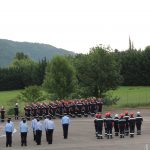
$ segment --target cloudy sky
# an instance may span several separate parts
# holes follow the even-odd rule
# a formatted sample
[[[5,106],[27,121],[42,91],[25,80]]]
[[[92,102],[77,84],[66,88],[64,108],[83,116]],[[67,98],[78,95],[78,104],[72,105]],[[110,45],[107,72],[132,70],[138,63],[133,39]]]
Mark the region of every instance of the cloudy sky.
[[[23,41],[44,43],[76,52],[87,53],[91,47],[93,47],[99,44],[110,45],[114,49],[116,48],[120,50],[128,49],[128,40],[130,36],[133,41],[136,48],[140,48],[144,49],[146,45],[150,45],[150,4],[149,0],[0,0],[0,39],[8,39],[16,41]]]

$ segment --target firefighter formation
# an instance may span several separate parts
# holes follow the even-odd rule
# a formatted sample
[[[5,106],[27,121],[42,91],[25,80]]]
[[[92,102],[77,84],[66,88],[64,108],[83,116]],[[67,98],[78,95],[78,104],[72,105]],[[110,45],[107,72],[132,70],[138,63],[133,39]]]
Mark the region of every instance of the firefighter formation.
[[[50,118],[56,119],[54,118],[59,117],[61,118],[64,114],[73,117],[80,117],[84,116],[86,117],[89,115],[94,116],[96,112],[102,112],[102,106],[103,104],[102,99],[90,98],[86,99],[74,100],[65,100],[57,101],[57,100],[54,102],[49,102],[49,104],[45,103],[33,103],[30,105],[26,105],[24,109],[25,111],[25,115],[28,120],[32,117],[38,116],[39,117],[43,117],[48,115],[52,117]]]
[[[135,131],[135,126],[137,130],[137,135],[141,135],[141,127],[143,120],[142,115],[141,117],[140,112],[137,112],[136,117],[134,117],[134,113],[131,112],[130,115],[126,110],[125,114],[121,113],[120,116],[117,114],[116,113],[114,118],[112,117],[110,112],[108,112],[106,113],[104,118],[102,118],[102,114],[98,113],[95,116],[94,122],[96,134],[96,136],[98,139],[102,139],[103,137],[103,133],[102,135],[103,129],[103,127],[104,125],[105,135],[108,139],[110,139],[112,138],[112,131],[114,126],[115,137],[116,136],[120,136],[120,138],[124,138],[126,136],[130,135],[131,138],[134,137]]]

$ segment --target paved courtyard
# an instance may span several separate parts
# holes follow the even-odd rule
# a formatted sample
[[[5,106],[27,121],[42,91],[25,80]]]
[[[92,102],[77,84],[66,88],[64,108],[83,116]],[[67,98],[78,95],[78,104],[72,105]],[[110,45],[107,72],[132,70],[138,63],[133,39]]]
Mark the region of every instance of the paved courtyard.
[[[53,143],[52,145],[48,145],[46,141],[45,134],[45,132],[43,132],[42,139],[42,145],[38,146],[33,140],[32,130],[29,127],[28,140],[28,146],[26,147],[21,147],[20,141],[20,137],[18,125],[19,123],[18,121],[14,121],[16,131],[13,135],[13,140],[11,149],[10,147],[6,148],[5,145],[6,138],[4,134],[3,128],[5,123],[0,123],[0,150],[4,150],[8,149],[15,150],[20,150],[24,149],[29,150],[78,150],[146,150],[150,149],[150,110],[148,109],[141,109],[140,111],[144,119],[143,125],[142,128],[142,135],[135,135],[135,137],[134,138],[126,137],[123,139],[118,138],[120,137],[114,137],[113,139],[109,139],[109,140],[105,138],[103,139],[96,139],[95,134],[94,128],[93,121],[94,118],[90,117],[86,118],[77,118],[71,119],[71,124],[69,128],[69,137],[67,140],[63,139],[62,127],[61,127],[60,123],[60,119],[56,119],[54,120],[55,124],[55,129],[53,139]],[[31,127],[31,121],[27,124]],[[135,112],[138,110],[133,110],[131,111]],[[115,114],[115,111],[111,112]]]

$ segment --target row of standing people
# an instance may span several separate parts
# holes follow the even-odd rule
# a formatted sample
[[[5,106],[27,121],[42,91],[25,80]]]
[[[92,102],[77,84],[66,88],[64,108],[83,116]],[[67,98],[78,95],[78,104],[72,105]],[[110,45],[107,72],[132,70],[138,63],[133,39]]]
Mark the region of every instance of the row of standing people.
[[[31,126],[32,126],[33,131],[33,135],[34,141],[38,144],[36,145],[41,145],[41,140],[43,129],[43,127],[46,133],[46,139],[48,143],[48,144],[52,144],[53,138],[53,134],[55,127],[54,121],[52,121],[50,116],[46,116],[45,120],[44,121],[42,125],[42,121],[41,123],[40,118],[36,117],[33,118]],[[20,133],[21,137],[21,146],[27,146],[27,136],[29,128],[27,122],[25,118],[22,118],[22,120],[19,124]],[[5,126],[6,140],[6,147],[11,147],[12,145],[12,134],[14,130],[14,124],[11,120],[11,118],[8,118],[7,122]],[[70,122],[70,118],[67,116],[63,116],[61,120],[62,128],[63,126],[63,131],[64,139],[67,139],[68,137],[68,129]]]
[[[97,113],[95,118],[94,121],[95,128],[96,134],[96,136],[98,139],[103,138],[103,133],[102,135],[103,129],[103,125],[105,130],[105,135],[108,139],[111,138],[112,138],[113,133],[112,135],[113,126],[114,128],[115,136],[120,136],[120,138],[124,138],[126,134],[126,136],[130,135],[130,137],[134,137],[135,131],[135,126],[137,129],[137,135],[141,135],[141,127],[143,120],[142,116],[141,116],[140,112],[137,112],[136,117],[134,117],[134,113],[130,113],[130,116],[126,111],[125,114],[121,113],[120,116],[120,118],[118,114],[116,114],[114,118],[113,118],[109,112],[107,113],[106,113],[104,118],[101,117],[103,116],[99,113]]]
[[[103,104],[102,99],[101,99],[91,98],[93,99],[89,99],[73,100],[67,100],[69,101],[64,100],[52,102],[48,103],[50,104],[44,103],[32,103],[31,105],[27,105],[24,107],[25,113],[25,115],[29,120],[31,116],[37,116],[37,115],[41,117],[48,115],[49,115],[53,118],[57,117],[55,116],[62,117],[64,114],[69,115],[72,117],[76,117],[76,116],[80,117],[83,116],[88,117],[86,116],[90,115],[94,116],[96,112],[102,112],[102,106]]]

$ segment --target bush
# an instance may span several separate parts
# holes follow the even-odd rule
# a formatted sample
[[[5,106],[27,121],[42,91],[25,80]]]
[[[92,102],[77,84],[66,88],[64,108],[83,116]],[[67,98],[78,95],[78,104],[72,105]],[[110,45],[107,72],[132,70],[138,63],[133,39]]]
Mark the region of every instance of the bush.
[[[24,91],[21,92],[21,96],[20,94],[18,98],[26,102],[34,102],[41,101],[45,99],[45,97],[42,92],[40,87],[36,86],[28,86],[30,87],[26,87]]]
[[[120,99],[119,97],[113,97],[110,95],[106,95],[103,99],[104,106],[105,105],[109,106],[112,105],[116,105],[117,103]]]

